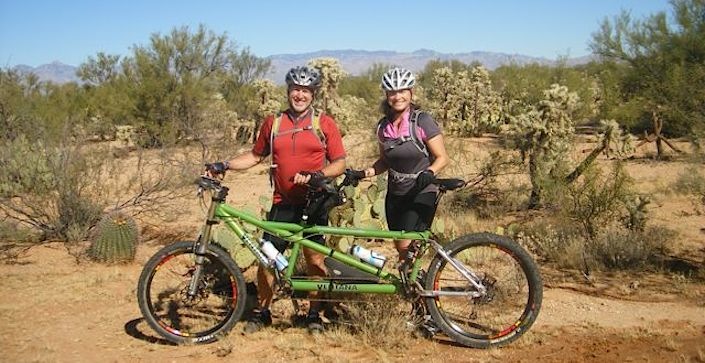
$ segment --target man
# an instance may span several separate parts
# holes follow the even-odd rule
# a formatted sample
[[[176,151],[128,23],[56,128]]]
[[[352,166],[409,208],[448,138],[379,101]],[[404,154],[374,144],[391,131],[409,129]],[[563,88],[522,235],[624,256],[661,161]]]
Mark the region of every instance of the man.
[[[340,133],[333,119],[327,115],[317,113],[311,106],[321,81],[319,71],[305,66],[292,68],[286,75],[287,93],[289,108],[280,115],[271,116],[265,119],[252,151],[240,155],[228,161],[213,164],[224,170],[242,170],[247,169],[261,162],[271,154],[272,159],[273,205],[268,215],[268,221],[299,222],[305,205],[306,184],[313,178],[337,177],[345,171],[345,154]],[[254,311],[252,317],[245,328],[245,332],[253,332],[272,323],[271,314],[269,310],[273,296],[273,277],[265,268],[259,268],[257,273],[258,297],[259,308]],[[307,265],[307,273],[311,276],[325,276],[326,272],[323,256],[309,249],[303,249]],[[324,330],[319,314],[320,302],[312,301],[306,319],[306,324],[310,332],[314,333]],[[283,253],[287,246],[287,242],[265,233],[264,238],[272,242],[279,251]],[[326,215],[310,222],[324,225],[328,223]],[[310,237],[320,243],[325,243],[322,236]]]

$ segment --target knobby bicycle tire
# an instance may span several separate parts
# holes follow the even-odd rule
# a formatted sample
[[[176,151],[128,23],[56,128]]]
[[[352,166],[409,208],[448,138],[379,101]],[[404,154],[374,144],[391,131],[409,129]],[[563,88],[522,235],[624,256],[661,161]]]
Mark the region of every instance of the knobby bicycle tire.
[[[537,266],[526,251],[509,238],[488,233],[478,233],[460,237],[445,247],[447,253],[477,275],[487,289],[487,293],[478,297],[460,296],[463,292],[474,293],[478,290],[441,256],[436,255],[430,265],[424,287],[428,290],[461,293],[455,296],[442,295],[426,298],[425,302],[433,320],[452,340],[469,347],[482,348],[496,347],[508,344],[518,338],[529,329],[536,319],[540,309],[542,300],[542,281]]]
[[[143,316],[150,327],[170,342],[178,344],[199,344],[212,342],[227,334],[241,317],[245,307],[246,291],[244,278],[239,268],[232,259],[227,251],[216,245],[210,244],[204,256],[203,274],[199,282],[196,297],[190,298],[186,294],[195,266],[195,242],[177,242],[158,251],[145,265],[139,279],[137,291],[138,303]]]

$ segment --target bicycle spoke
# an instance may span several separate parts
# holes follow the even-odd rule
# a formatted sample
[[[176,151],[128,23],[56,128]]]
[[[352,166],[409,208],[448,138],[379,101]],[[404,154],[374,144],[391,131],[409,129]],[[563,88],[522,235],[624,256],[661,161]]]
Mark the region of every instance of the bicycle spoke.
[[[197,285],[196,294],[192,296],[188,292],[188,287],[196,268],[194,255],[189,247],[175,251],[156,262],[147,282],[148,288],[144,291],[145,307],[157,327],[164,329],[167,333],[181,337],[200,337],[221,330],[226,324],[233,325],[233,317],[238,306],[238,289],[229,269],[225,267],[219,258],[209,254],[204,256],[201,278]]]

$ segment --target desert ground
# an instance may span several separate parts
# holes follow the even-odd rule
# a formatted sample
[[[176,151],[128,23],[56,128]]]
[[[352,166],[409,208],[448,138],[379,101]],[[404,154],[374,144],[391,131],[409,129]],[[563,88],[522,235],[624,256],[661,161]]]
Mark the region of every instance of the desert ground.
[[[136,297],[137,279],[145,262],[164,243],[149,236],[173,234],[177,238],[191,238],[196,235],[202,212],[192,192],[188,197],[172,202],[177,206],[166,221],[141,221],[143,240],[133,264],[105,265],[83,259],[78,261],[62,242],[49,242],[24,250],[14,258],[0,263],[0,362],[257,362],[348,362],[369,361],[392,362],[495,362],[705,362],[705,283],[701,280],[686,278],[675,272],[595,272],[590,281],[581,278],[580,273],[541,266],[545,285],[542,311],[532,329],[520,339],[506,347],[482,350],[457,346],[442,335],[429,339],[399,334],[400,344],[380,344],[374,334],[355,334],[332,328],[321,335],[311,336],[304,329],[291,326],[285,310],[291,304],[286,300],[275,302],[275,325],[250,335],[241,334],[244,323],[239,323],[227,337],[213,344],[194,346],[174,346],[157,336],[142,319]],[[705,263],[705,216],[694,212],[688,198],[664,192],[687,165],[678,159],[657,162],[648,156],[653,152],[647,144],[641,149],[642,157],[628,161],[627,168],[640,186],[658,195],[650,210],[652,223],[666,226],[678,232],[670,251],[702,268]],[[229,199],[232,204],[256,206],[259,196],[269,193],[264,165],[243,172],[228,175],[225,181],[233,190]],[[474,142],[467,142],[470,148],[478,147]],[[350,151],[355,148],[347,141]]]

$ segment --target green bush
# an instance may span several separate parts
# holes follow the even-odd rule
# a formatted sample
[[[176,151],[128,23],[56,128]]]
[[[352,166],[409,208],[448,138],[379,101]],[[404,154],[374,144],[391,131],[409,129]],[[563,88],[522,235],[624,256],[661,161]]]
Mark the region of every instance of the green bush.
[[[587,272],[594,269],[603,270],[655,270],[660,268],[666,254],[668,241],[674,237],[674,231],[661,227],[648,227],[643,231],[628,229],[618,225],[603,230],[592,239],[585,238],[581,231],[582,227],[572,222],[558,219],[551,222],[542,221],[522,226],[516,235],[517,240],[545,262],[553,264],[560,268],[583,270]]]
[[[6,147],[0,151],[0,163],[5,166],[0,176],[0,208],[15,219],[39,230],[43,234],[42,239],[74,240],[81,237],[76,231],[82,230],[84,236],[88,229],[97,222],[103,209],[103,205],[91,197],[97,189],[96,178],[103,160],[99,152],[86,152],[79,147],[62,145],[51,146],[39,141],[31,141],[23,137],[6,142]]]
[[[578,226],[571,222],[563,223],[560,221],[549,222],[545,221],[538,222],[525,225],[519,228],[515,237],[517,241],[528,249],[535,255],[539,257],[542,261],[554,264],[561,268],[578,269],[583,269],[585,266],[585,239],[581,234]]]
[[[564,218],[570,219],[582,227],[583,234],[588,239],[594,239],[603,228],[613,225],[621,220],[635,229],[643,229],[647,217],[645,207],[647,203],[640,203],[641,198],[647,201],[646,197],[639,196],[634,190],[633,181],[620,162],[616,162],[608,173],[593,165],[588,166],[581,177],[569,184],[563,183],[555,179],[549,179],[553,182],[545,182],[541,186],[547,201],[560,211]]]

